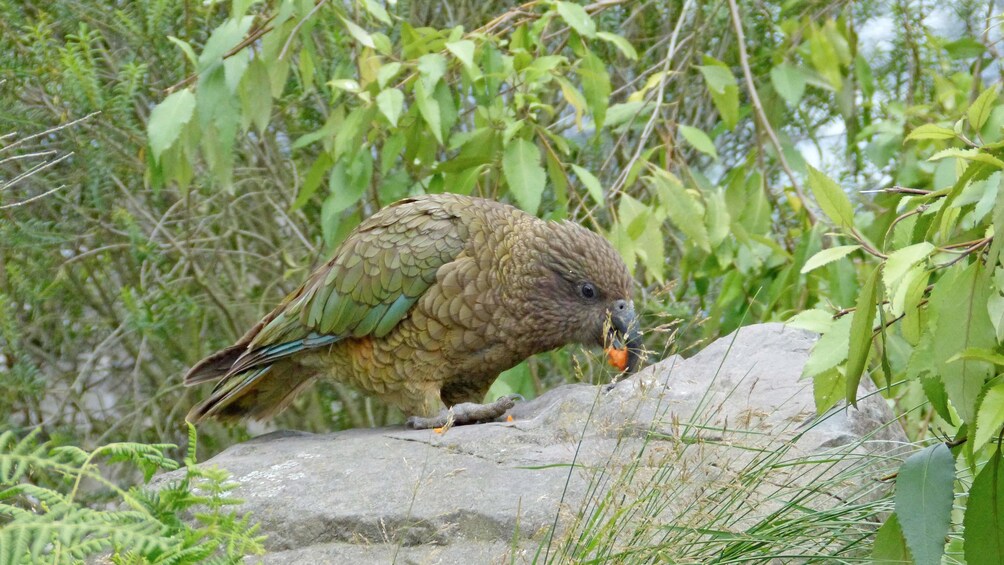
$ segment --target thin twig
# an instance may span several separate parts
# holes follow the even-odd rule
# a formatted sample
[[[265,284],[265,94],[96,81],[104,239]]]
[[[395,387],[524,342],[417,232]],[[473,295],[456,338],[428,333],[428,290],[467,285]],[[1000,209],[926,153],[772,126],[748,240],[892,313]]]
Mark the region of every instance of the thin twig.
[[[72,121],[20,139],[6,146],[0,147],[0,151],[7,151],[25,143],[28,141],[71,127],[79,123],[87,120],[101,113],[101,111],[95,111],[81,118]]]
[[[661,72],[662,76],[654,98],[655,106],[636,144],[636,149],[631,158],[621,171],[610,190],[610,196],[615,195],[623,189],[631,170],[646,148],[645,140],[651,135],[663,104],[665,89],[668,81],[670,68],[678,46],[678,37],[694,0],[688,0],[683,6],[671,37],[670,44],[664,59]]]
[[[5,205],[0,205],[0,210],[4,210],[17,207],[22,206],[45,197],[50,195],[66,187],[66,185],[60,185],[43,193],[27,199],[17,202]]]
[[[776,152],[779,161],[789,178],[800,200],[804,203],[809,202],[796,176],[788,163],[776,133],[770,125],[760,100],[754,83],[745,45],[745,38],[739,13],[735,0],[728,0],[733,26],[737,35],[737,43],[739,51],[740,62],[751,101],[757,118],[767,135]],[[817,218],[810,206],[804,205],[805,209],[809,218],[810,224],[816,224]]]

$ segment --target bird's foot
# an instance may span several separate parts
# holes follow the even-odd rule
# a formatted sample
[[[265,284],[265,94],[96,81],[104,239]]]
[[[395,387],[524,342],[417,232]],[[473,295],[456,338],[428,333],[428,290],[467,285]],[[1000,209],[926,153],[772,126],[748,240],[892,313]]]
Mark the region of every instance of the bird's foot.
[[[468,403],[462,403],[441,411],[438,415],[429,418],[416,416],[409,417],[405,426],[410,429],[437,429],[460,425],[474,424],[494,421],[514,406],[517,400],[525,400],[519,393],[501,397],[494,402],[488,404]]]

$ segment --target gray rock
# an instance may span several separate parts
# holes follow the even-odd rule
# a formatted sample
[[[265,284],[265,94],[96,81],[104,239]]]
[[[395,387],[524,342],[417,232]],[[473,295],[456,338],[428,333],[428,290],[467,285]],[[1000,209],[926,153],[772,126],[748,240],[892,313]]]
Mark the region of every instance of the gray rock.
[[[576,553],[575,538],[612,531],[603,527],[621,520],[611,546],[651,542],[663,525],[698,526],[718,504],[715,497],[731,492],[729,512],[716,514],[719,526],[742,530],[813,485],[826,485],[804,504],[815,507],[878,496],[883,483],[864,484],[854,466],[882,461],[890,468],[905,439],[884,400],[877,394],[865,396],[856,409],[835,410],[816,421],[811,381],[799,377],[816,335],[776,323],[746,327],[717,341],[692,358],[670,357],[609,388],[581,384],[561,386],[512,409],[513,422],[454,427],[443,434],[399,428],[361,429],[322,435],[292,432],[275,432],[230,448],[205,463],[228,469],[239,486],[234,492],[268,536],[266,563],[484,563],[532,561],[536,551]],[[833,453],[861,455],[831,463]],[[548,548],[548,534],[556,524],[558,534]],[[879,477],[885,470],[877,468],[869,476]],[[755,482],[747,479],[766,468]]]

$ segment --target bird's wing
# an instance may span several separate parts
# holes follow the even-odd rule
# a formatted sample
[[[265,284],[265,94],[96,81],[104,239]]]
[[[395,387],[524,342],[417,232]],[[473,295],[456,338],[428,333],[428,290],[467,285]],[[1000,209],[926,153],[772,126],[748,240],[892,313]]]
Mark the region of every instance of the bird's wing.
[[[417,300],[436,281],[436,273],[441,266],[455,259],[466,246],[467,226],[461,219],[461,209],[426,199],[403,201],[371,217],[349,236],[332,259],[313,273],[303,286],[289,296],[242,340],[248,346],[226,373],[236,374],[307,349],[325,346],[345,338],[366,336],[381,337],[390,332],[408,313]]]

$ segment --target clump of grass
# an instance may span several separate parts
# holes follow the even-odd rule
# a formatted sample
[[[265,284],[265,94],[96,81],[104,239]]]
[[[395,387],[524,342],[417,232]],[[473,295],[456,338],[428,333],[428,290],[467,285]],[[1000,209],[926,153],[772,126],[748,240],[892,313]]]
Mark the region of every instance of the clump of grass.
[[[797,442],[839,412],[833,410],[802,425],[794,421],[779,429],[755,429],[755,413],[748,422],[730,422],[727,427],[713,425],[714,409],[710,389],[687,422],[668,415],[661,393],[656,402],[656,416],[638,441],[619,441],[607,460],[588,466],[574,460],[568,474],[585,472],[588,483],[584,498],[569,518],[560,507],[551,534],[540,546],[533,562],[578,563],[702,563],[777,562],[832,560],[868,562],[873,537],[884,516],[894,509],[890,485],[881,479],[897,466],[909,446],[881,441],[882,427],[848,442],[807,454]],[[626,427],[619,440],[639,431]]]

